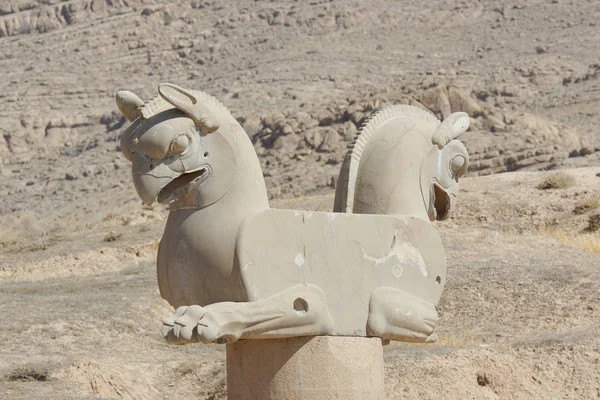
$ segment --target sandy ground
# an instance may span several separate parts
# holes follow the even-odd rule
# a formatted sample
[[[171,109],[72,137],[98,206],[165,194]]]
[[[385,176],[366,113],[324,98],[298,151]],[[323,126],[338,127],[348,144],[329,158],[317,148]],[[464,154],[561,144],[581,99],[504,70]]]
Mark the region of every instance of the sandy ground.
[[[598,255],[542,235],[535,227],[569,220],[575,232],[579,217],[572,214],[582,193],[600,195],[599,191],[587,189],[599,180],[600,167],[566,171],[575,181],[569,189],[542,190],[535,188],[549,173],[515,173],[464,179],[458,212],[449,222],[437,223],[446,248],[449,263],[447,284],[440,306],[439,343],[431,345],[392,344],[385,349],[387,398],[461,399],[502,398],[544,399],[550,398],[589,399],[600,396],[600,259]],[[166,345],[159,332],[159,322],[171,309],[158,295],[153,260],[164,222],[164,210],[141,211],[132,191],[123,211],[104,211],[104,218],[92,226],[66,227],[58,237],[45,237],[43,245],[24,248],[21,240],[5,247],[1,255],[0,317],[3,322],[0,332],[0,375],[4,377],[0,385],[3,398],[94,398],[161,399],[193,396],[204,399],[226,398],[223,346],[192,345],[179,347]],[[332,206],[332,192],[324,195],[273,202],[275,207],[326,210]],[[113,242],[104,241],[109,234],[118,238]],[[40,378],[22,382],[23,376]]]
[[[436,223],[448,254],[448,280],[439,308],[438,343],[430,345],[391,344],[385,348],[387,399],[600,399],[600,113],[599,8],[595,1],[424,2],[358,1],[182,1],[163,3],[137,0],[119,1],[8,0],[0,3],[0,322],[0,399],[170,399],[185,397],[212,400],[226,398],[223,346],[168,346],[159,334],[160,322],[172,309],[158,295],[154,262],[167,213],[163,206],[142,207],[131,182],[128,164],[118,150],[118,138],[124,126],[112,99],[116,90],[126,88],[147,99],[155,96],[157,83],[167,81],[206,91],[221,99],[243,124],[259,153],[273,207],[329,211],[333,202],[333,189],[346,144],[371,112],[388,103],[411,103],[443,116],[449,109],[469,112],[474,123],[464,139],[472,158],[468,177],[462,180],[457,212],[448,222]],[[559,187],[542,191],[538,186],[559,181]],[[568,177],[556,178],[557,168]]]

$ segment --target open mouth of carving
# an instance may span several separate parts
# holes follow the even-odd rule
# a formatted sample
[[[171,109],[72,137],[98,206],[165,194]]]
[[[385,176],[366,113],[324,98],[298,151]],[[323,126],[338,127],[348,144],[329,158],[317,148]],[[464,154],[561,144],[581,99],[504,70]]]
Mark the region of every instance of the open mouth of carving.
[[[440,185],[436,181],[433,184],[434,193],[435,197],[434,206],[436,213],[436,220],[442,220],[446,219],[449,215],[451,208],[451,201],[450,194]]]
[[[206,181],[209,175],[209,169],[205,167],[193,172],[185,173],[169,182],[167,185],[160,190],[157,201],[160,203],[170,203],[181,199],[185,197],[189,194],[191,185],[198,185]]]

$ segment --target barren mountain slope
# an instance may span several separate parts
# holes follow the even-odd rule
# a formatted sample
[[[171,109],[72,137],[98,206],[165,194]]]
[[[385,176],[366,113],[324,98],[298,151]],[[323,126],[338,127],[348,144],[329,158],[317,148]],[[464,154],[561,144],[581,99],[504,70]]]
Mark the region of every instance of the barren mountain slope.
[[[1,44],[0,61],[0,133],[2,214],[12,210],[41,210],[63,200],[73,201],[91,193],[99,193],[127,178],[125,170],[114,171],[120,164],[116,140],[125,122],[116,112],[113,97],[117,89],[128,88],[147,100],[157,95],[156,84],[166,81],[206,91],[218,97],[233,111],[253,138],[262,160],[272,197],[289,196],[333,186],[346,144],[373,110],[390,103],[407,102],[425,107],[441,116],[456,110],[467,110],[473,118],[472,130],[464,138],[472,156],[471,174],[483,174],[528,168],[597,165],[600,145],[598,130],[600,30],[596,27],[600,10],[595,1],[516,2],[499,5],[494,1],[471,2],[437,1],[432,2],[350,1],[189,1],[164,4],[136,1],[103,1],[9,0],[0,7]]]

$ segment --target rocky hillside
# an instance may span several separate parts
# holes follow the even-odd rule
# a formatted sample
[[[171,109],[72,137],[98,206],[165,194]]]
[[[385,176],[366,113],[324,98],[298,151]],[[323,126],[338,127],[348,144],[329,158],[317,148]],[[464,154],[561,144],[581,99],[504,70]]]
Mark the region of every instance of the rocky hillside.
[[[0,163],[3,198],[9,199],[0,212],[27,208],[23,196],[61,201],[128,181],[125,167],[118,152],[117,139],[125,124],[113,102],[114,91],[126,87],[147,100],[156,95],[157,84],[166,81],[207,91],[223,101],[246,128],[259,152],[272,198],[324,190],[333,186],[347,144],[367,117],[386,104],[405,103],[421,106],[442,117],[460,109],[472,115],[472,128],[463,138],[471,154],[470,175],[598,164],[600,156],[599,77],[597,10],[590,2],[567,3],[563,1],[498,4],[490,0],[474,4],[439,1],[426,5],[412,0],[399,5],[382,0],[367,2],[352,0],[296,2],[249,1],[230,2],[193,0],[161,3],[147,0],[8,0],[0,4],[0,100]]]

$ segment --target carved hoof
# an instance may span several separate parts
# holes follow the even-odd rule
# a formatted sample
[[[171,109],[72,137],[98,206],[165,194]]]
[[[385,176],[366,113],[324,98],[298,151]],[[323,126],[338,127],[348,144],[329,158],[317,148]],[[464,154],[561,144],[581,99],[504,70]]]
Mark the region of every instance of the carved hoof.
[[[217,319],[217,314],[214,310],[196,305],[184,306],[177,308],[174,314],[163,322],[163,336],[168,343],[180,345],[184,344],[201,342],[206,344],[211,343],[217,343],[219,344],[230,343],[238,340],[240,336],[237,332],[222,333],[224,327],[222,322]]]
[[[197,331],[198,322],[204,314],[204,308],[197,306],[182,306],[176,309],[175,313],[164,321],[162,330],[163,336],[168,343],[175,344],[182,344],[199,342]]]
[[[393,288],[377,288],[371,296],[367,328],[367,335],[393,340],[411,342],[423,342],[428,343],[437,341],[437,336],[434,331],[438,318],[435,306],[406,292]]]

